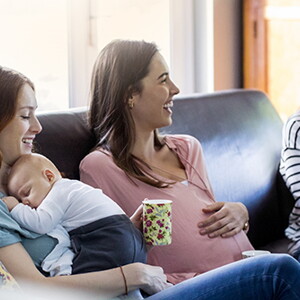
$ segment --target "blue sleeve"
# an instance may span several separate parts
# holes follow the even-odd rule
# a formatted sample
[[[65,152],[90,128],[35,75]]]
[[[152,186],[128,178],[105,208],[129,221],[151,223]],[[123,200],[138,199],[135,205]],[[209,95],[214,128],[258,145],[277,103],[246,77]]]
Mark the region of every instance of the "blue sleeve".
[[[0,247],[2,247],[10,245],[21,241],[21,238],[19,234],[18,233],[8,229],[4,228],[1,225],[0,230]],[[0,219],[1,217],[1,212],[0,214]]]
[[[18,223],[12,218],[9,212],[5,203],[0,199],[0,247],[7,246],[16,243],[21,242],[33,260],[36,265],[39,266],[43,260],[53,249],[57,243],[57,240],[46,235],[42,235],[34,233],[20,227]],[[0,198],[3,197],[0,193]]]

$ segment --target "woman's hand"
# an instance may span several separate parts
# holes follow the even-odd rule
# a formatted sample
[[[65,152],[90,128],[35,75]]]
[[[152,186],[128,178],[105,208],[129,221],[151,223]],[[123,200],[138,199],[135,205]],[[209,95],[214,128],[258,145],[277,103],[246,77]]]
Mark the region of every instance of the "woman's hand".
[[[143,205],[141,204],[136,210],[132,216],[131,215],[130,219],[135,226],[141,231],[142,231],[142,219]]]
[[[11,211],[15,206],[19,204],[19,202],[15,197],[11,196],[6,196],[8,197],[4,197],[2,198],[3,202],[7,205],[9,211]]]
[[[141,204],[136,210],[132,216],[130,218],[131,222],[142,232],[143,232],[142,215],[143,211],[143,205]],[[146,245],[147,251],[150,251],[153,247],[152,245]]]
[[[157,266],[153,266],[145,264],[139,263],[134,263],[123,267],[125,275],[129,285],[136,285],[148,294],[151,295],[161,291],[172,286],[172,284],[167,282],[167,278],[162,268]]]
[[[203,235],[207,234],[211,238],[219,236],[224,237],[224,238],[233,236],[239,232],[244,228],[245,224],[249,219],[248,211],[244,204],[237,202],[216,202],[215,204],[209,205],[205,208],[203,210],[204,213],[211,213],[211,215],[205,220],[199,223],[198,226],[200,229],[200,234]]]

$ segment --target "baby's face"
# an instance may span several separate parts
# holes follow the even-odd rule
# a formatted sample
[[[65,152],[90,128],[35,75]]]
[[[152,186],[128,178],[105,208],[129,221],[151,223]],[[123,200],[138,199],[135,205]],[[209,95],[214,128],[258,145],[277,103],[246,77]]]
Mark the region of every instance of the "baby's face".
[[[17,198],[21,202],[26,205],[30,206],[32,208],[37,208],[41,203],[49,192],[51,188],[51,184],[43,174],[42,171],[33,169],[27,164],[25,168],[20,167],[18,171],[12,176],[10,181],[8,185],[9,194]]]

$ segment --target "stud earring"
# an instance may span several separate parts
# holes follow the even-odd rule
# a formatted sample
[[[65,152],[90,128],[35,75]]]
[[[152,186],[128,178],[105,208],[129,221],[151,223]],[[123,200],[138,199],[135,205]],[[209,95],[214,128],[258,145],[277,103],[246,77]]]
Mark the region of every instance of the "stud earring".
[[[129,108],[132,109],[133,109],[134,105],[134,104],[133,100],[129,100],[128,103]]]

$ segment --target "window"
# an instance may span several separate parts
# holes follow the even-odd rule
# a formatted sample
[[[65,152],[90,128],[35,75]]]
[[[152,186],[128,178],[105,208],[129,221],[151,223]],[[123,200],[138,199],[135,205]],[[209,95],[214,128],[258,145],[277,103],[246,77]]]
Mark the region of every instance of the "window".
[[[180,88],[182,93],[211,91],[213,87],[212,15],[213,7],[211,0],[196,1],[192,0],[53,0],[0,0],[0,29],[1,41],[0,64],[20,71],[30,78],[35,84],[39,110],[61,110],[69,107],[84,106],[88,104],[88,93],[92,67],[98,53],[108,42],[115,38],[132,39],[143,39],[157,44],[170,67],[171,76]]]
[[[39,101],[39,109],[62,109],[68,106],[68,44],[67,11],[67,0],[28,0],[24,1],[20,0],[0,0],[0,31],[1,41],[0,64],[17,70],[23,73],[31,79],[35,84]]]
[[[300,62],[299,46],[300,46],[299,32],[300,28],[300,0],[246,0],[244,8],[245,35],[244,54],[244,86],[247,88],[255,88],[260,89],[268,94],[270,99],[284,121],[299,108],[300,104],[299,74]]]
[[[69,46],[70,52],[70,104],[72,106],[87,105],[89,84],[93,65],[96,58],[101,49],[113,39],[143,39],[147,41],[156,41],[167,61],[169,60],[170,37],[169,14],[169,0],[98,0],[80,0],[78,1],[71,1],[70,12],[70,34],[71,38]]]

